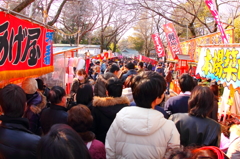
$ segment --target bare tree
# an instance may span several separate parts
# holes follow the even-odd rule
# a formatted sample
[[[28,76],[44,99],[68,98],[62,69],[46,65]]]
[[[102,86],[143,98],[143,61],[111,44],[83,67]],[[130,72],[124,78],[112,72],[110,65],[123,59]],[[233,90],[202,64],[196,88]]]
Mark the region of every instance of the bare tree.
[[[210,23],[207,19],[212,18],[212,16],[207,7],[204,0],[188,0],[184,1],[180,0],[131,0],[129,1],[125,1],[125,5],[134,6],[134,7],[138,6],[138,8],[143,8],[148,10],[156,14],[165,19],[166,19],[166,21],[174,23],[178,32],[179,35],[186,34],[187,30],[188,30],[192,37],[200,36],[198,34],[198,28],[204,28],[205,31],[206,29],[206,33],[211,33],[217,31],[217,26],[215,22]],[[237,4],[239,0],[217,0],[219,1],[215,1],[216,8],[217,10],[221,9],[221,5],[224,5],[234,3],[236,6],[235,9],[231,8],[235,14],[232,17],[236,18],[239,14],[238,11],[239,7],[240,6],[235,4]]]

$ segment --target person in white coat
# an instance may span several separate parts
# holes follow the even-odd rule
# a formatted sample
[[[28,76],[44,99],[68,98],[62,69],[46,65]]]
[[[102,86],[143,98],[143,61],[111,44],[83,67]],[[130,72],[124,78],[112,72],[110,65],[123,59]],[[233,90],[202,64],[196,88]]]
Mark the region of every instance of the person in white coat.
[[[180,137],[175,125],[173,122],[164,118],[162,113],[153,108],[162,101],[164,97],[164,92],[166,88],[166,83],[163,77],[158,74],[159,73],[149,71],[145,71],[134,77],[131,87],[132,87],[134,100],[137,106],[127,107],[122,109],[118,112],[116,117],[111,126],[107,134],[105,143],[106,155],[107,159],[159,159],[163,158],[166,152],[167,148],[178,148],[180,145]]]

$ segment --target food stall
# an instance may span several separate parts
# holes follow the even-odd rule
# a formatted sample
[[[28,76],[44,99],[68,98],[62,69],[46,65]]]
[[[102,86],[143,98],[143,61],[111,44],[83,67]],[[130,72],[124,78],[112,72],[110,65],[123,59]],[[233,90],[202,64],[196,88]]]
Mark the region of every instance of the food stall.
[[[26,77],[37,77],[48,73],[53,71],[53,51],[52,53],[53,36],[54,30],[48,28],[38,23],[34,23],[28,20],[19,18],[20,14],[17,17],[10,14],[11,11],[8,12],[0,11],[0,55],[0,88],[1,88],[10,83],[20,84]]]

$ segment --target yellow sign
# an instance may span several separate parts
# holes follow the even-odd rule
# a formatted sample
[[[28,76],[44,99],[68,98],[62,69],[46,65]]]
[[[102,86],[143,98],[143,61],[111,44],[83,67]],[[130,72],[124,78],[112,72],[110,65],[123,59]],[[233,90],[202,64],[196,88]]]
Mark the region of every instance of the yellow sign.
[[[204,77],[209,78],[213,80],[214,79],[217,81],[226,82],[228,86],[232,84],[234,88],[239,87],[240,85],[240,44],[239,46],[235,46],[213,47],[206,47],[201,49],[201,54],[199,60],[197,69],[197,73],[199,73],[201,77]]]
[[[219,32],[215,33],[214,33],[199,37],[185,41],[180,43],[182,51],[182,52],[184,55],[188,55],[196,62],[200,61],[199,60],[200,53],[201,51],[201,47],[198,46],[202,45],[206,45],[211,44],[215,45],[218,44],[222,44],[222,42],[221,33]],[[227,29],[229,30],[225,30],[225,32],[227,36],[229,43],[234,43],[234,29]],[[173,60],[171,56],[169,56],[170,52],[168,55],[169,58],[167,59]]]

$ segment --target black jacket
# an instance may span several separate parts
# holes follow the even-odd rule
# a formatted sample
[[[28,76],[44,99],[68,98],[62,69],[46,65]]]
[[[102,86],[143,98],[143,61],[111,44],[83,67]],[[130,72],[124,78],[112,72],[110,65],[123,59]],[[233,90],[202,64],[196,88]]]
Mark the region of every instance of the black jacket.
[[[35,159],[36,157],[37,145],[40,139],[40,137],[36,135],[29,131],[29,124],[27,119],[25,118],[10,118],[3,115],[4,116],[0,116],[0,119],[2,122],[0,126],[0,152],[2,156],[6,159]]]
[[[62,106],[54,105],[52,104],[50,107],[43,110],[42,111],[40,118],[40,122],[43,133],[46,134],[50,129],[52,125],[57,124],[61,124],[59,123],[66,124],[67,124],[67,119],[68,115],[67,110],[66,108]]]
[[[207,117],[207,118],[196,117],[188,114],[189,113],[177,113],[172,115],[171,115],[169,119],[173,121],[175,124],[180,134],[180,137],[181,145],[186,146],[215,146],[219,147],[220,143],[221,132],[221,128],[220,124],[213,120]]]
[[[116,115],[123,107],[131,105],[127,97],[115,97],[117,98],[109,97],[95,97],[94,96],[92,113],[93,117],[93,131],[95,134],[96,135],[96,139],[101,141],[101,142],[105,143],[105,140],[107,132],[112,123],[116,116]]]

